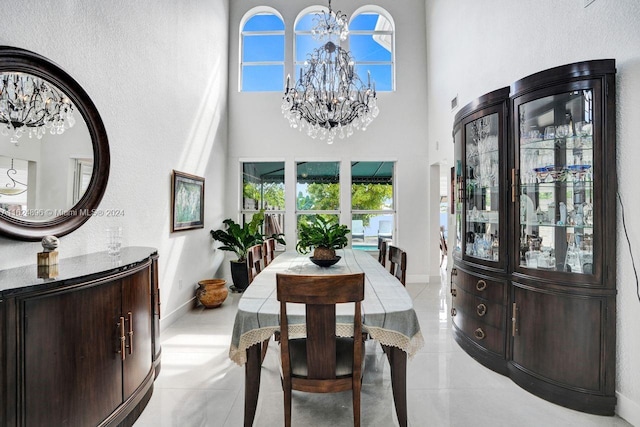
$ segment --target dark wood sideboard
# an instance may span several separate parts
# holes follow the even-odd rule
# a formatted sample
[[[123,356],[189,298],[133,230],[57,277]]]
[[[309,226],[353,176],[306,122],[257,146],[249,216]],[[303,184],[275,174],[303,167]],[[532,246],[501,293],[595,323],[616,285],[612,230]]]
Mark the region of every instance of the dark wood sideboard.
[[[0,426],[131,426],[143,410],[152,394],[154,380],[160,371],[158,256],[156,249],[141,247],[126,247],[117,258],[102,252],[59,260],[57,278],[39,279],[36,265],[0,271]]]

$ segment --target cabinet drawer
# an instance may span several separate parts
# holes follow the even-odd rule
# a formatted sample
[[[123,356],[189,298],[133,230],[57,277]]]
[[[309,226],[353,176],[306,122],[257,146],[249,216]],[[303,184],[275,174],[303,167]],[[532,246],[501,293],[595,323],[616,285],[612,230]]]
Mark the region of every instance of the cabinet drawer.
[[[454,284],[452,291],[452,307],[457,311],[463,311],[465,315],[478,321],[502,330],[504,327],[506,312],[505,306],[480,297],[465,291],[459,288]]]
[[[474,342],[490,351],[497,353],[504,357],[505,354],[505,335],[504,331],[487,324],[478,320],[472,316],[461,310],[452,313],[452,320],[458,328]]]
[[[465,272],[456,267],[456,273],[453,277],[453,283],[458,286],[458,288],[488,300],[502,305],[506,305],[505,296],[505,284],[501,282],[479,277]]]

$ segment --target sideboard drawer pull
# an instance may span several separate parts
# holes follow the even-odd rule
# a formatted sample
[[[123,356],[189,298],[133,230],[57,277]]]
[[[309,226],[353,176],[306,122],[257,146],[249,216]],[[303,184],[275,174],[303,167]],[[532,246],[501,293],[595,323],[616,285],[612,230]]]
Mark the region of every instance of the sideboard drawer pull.
[[[477,285],[476,283],[476,288],[478,291],[482,291],[486,289],[487,285],[487,283],[483,280],[478,280]]]
[[[479,340],[480,340],[484,339],[486,335],[484,331],[480,328],[477,328],[474,332],[474,336]]]
[[[486,314],[487,308],[487,307],[485,304],[481,303],[482,304],[478,304],[476,311],[477,315],[481,317],[482,317]]]

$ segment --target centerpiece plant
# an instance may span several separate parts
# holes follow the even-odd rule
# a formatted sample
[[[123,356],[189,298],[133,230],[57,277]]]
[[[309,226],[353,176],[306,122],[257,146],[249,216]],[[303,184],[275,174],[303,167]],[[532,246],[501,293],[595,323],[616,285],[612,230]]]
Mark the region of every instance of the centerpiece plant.
[[[337,220],[326,219],[318,214],[309,220],[302,220],[299,224],[298,242],[295,249],[302,254],[310,253],[313,248],[314,251],[313,258],[319,260],[332,260],[336,258],[336,249],[340,249],[348,245],[348,241],[347,236],[350,232],[347,226],[338,224]]]

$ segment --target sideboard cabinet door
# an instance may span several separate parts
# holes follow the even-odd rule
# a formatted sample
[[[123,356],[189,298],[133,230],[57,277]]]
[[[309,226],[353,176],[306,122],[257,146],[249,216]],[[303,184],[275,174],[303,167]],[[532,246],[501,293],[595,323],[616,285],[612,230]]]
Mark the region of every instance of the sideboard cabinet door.
[[[146,269],[134,275],[123,279],[122,294],[122,311],[126,326],[125,333],[127,338],[123,377],[124,385],[124,400],[128,398],[144,380],[152,368],[152,337],[151,324],[152,320],[151,303],[151,292],[150,269]]]
[[[122,283],[118,281],[77,291],[51,294],[24,300],[24,381],[23,422],[18,424],[28,426],[96,426],[122,402],[122,363],[116,351],[117,324],[120,314],[121,289]]]

